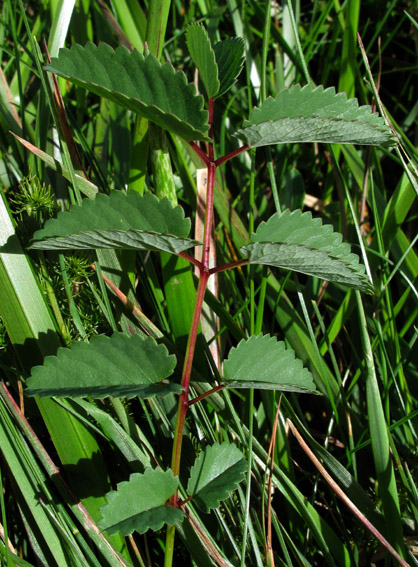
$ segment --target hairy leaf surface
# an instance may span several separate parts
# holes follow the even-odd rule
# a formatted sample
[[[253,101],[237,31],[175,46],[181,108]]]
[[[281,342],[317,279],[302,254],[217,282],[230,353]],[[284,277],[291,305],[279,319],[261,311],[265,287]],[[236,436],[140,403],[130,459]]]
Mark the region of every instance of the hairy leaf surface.
[[[121,333],[114,333],[111,337],[101,336],[93,337],[90,342],[75,342],[70,349],[59,348],[56,356],[49,356],[45,358],[43,366],[37,366],[32,369],[32,374],[28,381],[27,395],[70,397],[78,397],[91,396],[95,398],[114,397],[129,397],[138,396],[142,398],[181,392],[180,384],[166,384],[161,381],[170,376],[175,369],[176,359],[168,351],[164,345],[158,345],[153,338],[142,339],[137,335],[127,336]]]
[[[244,52],[244,42],[242,38],[229,38],[214,45],[214,49],[220,82],[220,86],[217,98],[221,96],[229,90],[235,83],[243,67],[245,57]]]
[[[108,196],[99,193],[95,199],[84,199],[81,206],[73,205],[68,212],[60,212],[57,218],[47,221],[44,228],[36,232],[32,241],[32,247],[40,249],[113,248],[127,248],[164,251],[176,253],[195,245],[196,241],[186,238],[190,230],[190,220],[184,218],[184,211],[180,206],[173,207],[168,199],[159,200],[150,193],[143,195],[133,191],[128,193],[114,191]]]
[[[395,139],[391,131],[380,116],[376,113],[372,113],[370,106],[359,106],[356,99],[348,99],[345,93],[336,94],[334,88],[325,89],[321,86],[315,88],[311,85],[302,86],[296,85],[278,93],[275,98],[269,97],[259,108],[255,108],[251,111],[248,121],[244,122],[242,129],[238,130],[237,135],[252,147],[284,143],[317,142],[347,144],[395,145]]]
[[[287,391],[308,392],[312,393],[316,388],[310,371],[302,366],[302,361],[296,358],[294,351],[290,348],[286,348],[285,343],[269,335],[260,334],[240,341],[236,348],[232,348],[227,359],[224,364],[224,375],[227,387],[242,388],[257,388]]]
[[[368,293],[373,292],[363,265],[360,265],[358,256],[350,252],[350,245],[342,242],[342,237],[339,233],[333,232],[332,225],[322,225],[321,219],[317,218],[313,219],[310,212],[303,213],[299,210],[292,212],[287,210],[280,214],[276,212],[266,223],[262,222],[251,237],[248,245],[241,248],[242,253],[250,262],[280,267],[359,289]]]
[[[111,492],[106,495],[107,504],[101,508],[101,518],[98,523],[99,528],[111,535],[118,532],[124,535],[129,535],[135,531],[142,534],[149,529],[158,530],[165,524],[172,525],[182,520],[184,516],[183,512],[178,508],[166,505],[166,501],[173,495],[178,485],[178,478],[173,476],[172,470],[164,472],[159,469],[147,469],[144,474],[133,473],[128,481],[121,482],[117,486],[117,490]]]
[[[76,44],[69,49],[61,49],[57,58],[52,58],[51,63],[45,69],[68,79],[94,93],[117,103],[126,109],[135,112],[165,129],[189,141],[196,140],[208,141],[208,114],[203,108],[203,97],[196,95],[196,89],[192,83],[188,83],[183,72],[175,72],[170,63],[161,64],[153,55],[144,56],[136,50],[130,52],[124,47],[119,47],[115,50],[103,43],[97,46],[89,42],[85,47]]]
[[[192,496],[193,500],[199,508],[205,512],[218,507],[220,502],[228,497],[231,492],[236,489],[241,480],[246,469],[246,462],[241,451],[235,446],[225,441],[225,443],[208,446],[200,453],[192,468],[187,490],[188,494]]]
[[[211,43],[206,30],[201,24],[193,24],[187,27],[186,34],[186,40],[188,49],[192,59],[199,71],[200,77],[204,85],[208,98],[214,98],[218,93],[220,86],[218,75],[218,67],[215,60],[215,54],[212,48]]]

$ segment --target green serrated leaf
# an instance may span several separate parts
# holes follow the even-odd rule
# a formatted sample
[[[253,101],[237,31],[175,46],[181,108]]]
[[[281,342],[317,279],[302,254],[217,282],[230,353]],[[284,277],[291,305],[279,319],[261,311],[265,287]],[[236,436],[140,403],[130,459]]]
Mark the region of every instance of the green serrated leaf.
[[[373,289],[365,272],[364,266],[359,264],[359,259],[357,255],[350,252],[350,245],[342,242],[342,237],[339,233],[333,232],[332,225],[323,225],[320,218],[313,219],[310,212],[303,213],[299,210],[292,212],[287,210],[281,213],[276,213],[265,223],[261,223],[256,232],[251,236],[249,244],[241,248],[242,253],[252,263],[265,264],[295,271],[362,290],[367,293],[372,293]]]
[[[219,92],[217,94],[217,98],[221,96],[229,90],[235,83],[242,69],[245,58],[245,49],[244,40],[241,38],[230,38],[217,43],[214,47],[215,56],[217,65],[220,82]]]
[[[149,193],[142,195],[133,191],[128,193],[114,191],[108,196],[100,194],[94,199],[84,199],[81,206],[73,205],[68,212],[59,213],[57,219],[48,220],[44,228],[35,233],[30,247],[40,249],[67,249],[100,248],[138,249],[164,251],[176,253],[196,245],[196,241],[186,238],[190,230],[190,220],[184,218],[183,209],[178,206],[174,207],[167,199],[158,200],[155,196]]]
[[[275,98],[268,97],[260,108],[255,108],[251,111],[248,121],[244,122],[243,127],[235,134],[252,147],[256,147],[281,143],[321,142],[326,143],[378,145],[395,145],[396,141],[391,131],[382,118],[376,113],[372,113],[370,106],[359,106],[356,99],[348,99],[345,93],[336,94],[334,88],[325,89],[321,86],[315,88],[311,85],[302,86],[297,85],[278,93]]]
[[[241,480],[246,469],[246,462],[241,452],[235,445],[226,442],[206,447],[200,454],[192,467],[187,489],[188,493],[199,508],[205,512],[218,507],[220,502],[228,497],[231,492],[236,489]]]
[[[104,98],[114,101],[126,109],[135,112],[165,129],[189,141],[197,140],[208,141],[208,114],[203,108],[203,97],[196,95],[195,85],[187,82],[185,73],[175,71],[169,63],[162,64],[152,55],[144,56],[135,50],[131,52],[121,46],[115,50],[103,43],[98,46],[90,43],[83,47],[75,44],[69,49],[60,49],[58,58],[52,58],[51,63],[45,69],[69,80]]]
[[[166,501],[172,496],[178,486],[178,478],[173,476],[172,470],[164,471],[157,469],[147,469],[144,474],[133,473],[128,481],[121,482],[117,486],[117,490],[106,494],[107,504],[101,508],[101,518],[98,523],[100,530],[107,531],[110,535],[118,532],[124,535],[129,535],[135,531],[142,534],[149,529],[158,530],[165,524],[172,525],[183,520],[184,514],[180,509],[166,505]]]
[[[84,397],[89,395],[95,398],[114,397],[129,397],[138,396],[142,398],[181,392],[181,386],[177,384],[166,384],[161,381],[170,376],[175,368],[176,360],[174,356],[169,354],[164,345],[158,345],[153,338],[142,339],[139,335],[127,336],[121,333],[114,333],[111,337],[101,336],[93,337],[90,342],[75,342],[70,349],[59,348],[56,356],[49,356],[45,358],[43,366],[35,366],[27,383],[26,395],[34,396]]]
[[[216,63],[214,50],[212,48],[210,40],[206,30],[201,24],[192,24],[187,27],[186,34],[186,41],[189,52],[192,59],[199,71],[200,76],[206,91],[208,98],[215,98],[220,89],[220,82],[218,78],[218,67]]]
[[[224,375],[227,387],[242,388],[256,388],[286,391],[308,392],[312,393],[316,389],[310,371],[302,366],[302,361],[296,358],[293,350],[286,347],[284,342],[268,335],[259,334],[248,339],[242,339],[236,348],[232,348],[227,359],[224,364]]]

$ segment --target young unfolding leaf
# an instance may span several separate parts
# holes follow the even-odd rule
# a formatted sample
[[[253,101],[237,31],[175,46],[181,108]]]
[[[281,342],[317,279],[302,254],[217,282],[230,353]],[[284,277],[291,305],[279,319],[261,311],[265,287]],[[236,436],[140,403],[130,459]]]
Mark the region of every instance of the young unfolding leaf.
[[[158,530],[165,524],[172,525],[183,520],[184,514],[180,509],[167,505],[166,501],[173,495],[178,485],[178,478],[173,476],[171,469],[165,472],[158,469],[147,469],[144,474],[133,473],[128,481],[121,482],[117,486],[117,490],[111,492],[106,495],[107,504],[100,509],[101,517],[98,523],[99,528],[111,535],[118,532],[124,535],[129,535],[135,531],[139,533],[144,533],[149,529]]]
[[[242,69],[245,57],[244,52],[244,42],[242,38],[230,38],[217,43],[214,47],[215,56],[218,69],[220,84],[219,92],[217,94],[217,98],[221,96],[225,93],[235,84],[236,80]]]
[[[391,131],[382,118],[372,112],[370,106],[359,106],[356,99],[348,99],[345,93],[336,94],[334,88],[325,89],[321,86],[315,88],[311,85],[302,86],[297,85],[278,93],[275,98],[268,97],[260,108],[254,108],[251,112],[249,118],[237,132],[237,136],[244,140],[250,147],[256,147],[281,143],[322,142],[343,144],[394,145],[396,141]]]
[[[140,115],[188,141],[197,140],[208,141],[208,113],[203,110],[203,97],[196,95],[195,85],[187,82],[185,73],[175,71],[169,63],[161,64],[153,55],[143,56],[136,50],[129,52],[125,47],[119,47],[115,50],[105,44],[96,45],[89,43],[84,47],[75,44],[69,49],[61,49],[57,58],[52,58],[51,63],[45,69],[65,78],[100,96],[116,102],[123,107]]]
[[[186,40],[188,49],[192,59],[199,71],[200,76],[206,91],[208,98],[214,98],[219,91],[220,85],[218,74],[218,67],[215,60],[215,54],[212,48],[207,32],[203,26],[199,24],[189,25],[186,31]]]
[[[276,213],[265,223],[261,223],[256,232],[251,236],[249,244],[241,248],[242,253],[250,262],[280,267],[359,289],[370,294],[373,291],[363,265],[360,265],[358,256],[350,252],[350,246],[342,241],[342,237],[339,233],[333,232],[332,225],[322,225],[321,219],[317,218],[313,219],[310,212],[303,213],[299,210],[292,212],[287,210],[282,213]]]
[[[44,229],[35,232],[31,247],[41,249],[66,249],[107,248],[156,250],[177,253],[195,245],[196,241],[186,238],[190,230],[190,220],[184,218],[183,210],[180,206],[173,207],[168,199],[159,200],[150,193],[143,195],[133,191],[128,193],[114,191],[108,196],[100,194],[94,199],[84,199],[81,206],[72,206],[69,211],[59,213],[57,218],[46,222]]]
[[[225,443],[208,446],[200,453],[192,468],[187,490],[188,493],[199,508],[205,512],[218,507],[220,502],[228,497],[231,492],[236,489],[241,480],[246,469],[246,462],[240,450],[234,445],[225,442]]]
[[[27,383],[28,387],[25,394],[43,396],[76,397],[91,396],[95,398],[114,397],[129,397],[138,396],[142,398],[181,392],[180,384],[166,384],[161,382],[173,373],[176,362],[175,356],[169,354],[164,345],[158,345],[153,338],[142,339],[137,335],[128,336],[121,333],[114,333],[111,337],[99,336],[93,337],[90,342],[74,342],[71,349],[59,348],[56,356],[49,356],[45,358],[43,366],[37,366],[32,369],[32,374]]]
[[[310,371],[302,366],[302,361],[296,358],[294,351],[290,348],[286,348],[285,343],[269,335],[259,335],[250,337],[248,340],[242,339],[236,348],[232,348],[227,359],[224,364],[224,376],[227,387],[242,388],[256,388],[286,391],[307,392],[311,393],[316,389]]]

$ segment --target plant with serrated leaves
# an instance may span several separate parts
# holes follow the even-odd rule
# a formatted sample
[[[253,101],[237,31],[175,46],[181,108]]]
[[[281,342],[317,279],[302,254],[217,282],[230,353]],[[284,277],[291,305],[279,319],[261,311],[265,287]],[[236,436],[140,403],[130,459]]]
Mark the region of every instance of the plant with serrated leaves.
[[[33,368],[26,393],[31,396],[145,398],[173,395],[178,396],[171,464],[147,469],[142,473],[134,473],[107,496],[98,527],[112,534],[119,532],[124,535],[167,527],[165,566],[172,566],[175,528],[193,514],[194,505],[205,513],[217,508],[239,485],[247,467],[242,448],[226,442],[204,446],[192,464],[186,484],[179,481],[186,420],[192,404],[226,388],[267,389],[280,391],[316,393],[316,386],[312,375],[287,345],[273,336],[260,334],[249,336],[232,349],[218,369],[219,381],[198,397],[193,397],[194,356],[208,280],[219,272],[252,264],[267,265],[304,274],[370,293],[373,288],[365,269],[339,234],[309,213],[279,209],[267,222],[262,222],[241,249],[241,259],[229,264],[210,266],[215,174],[220,165],[251,148],[283,143],[313,142],[394,145],[394,138],[385,121],[366,107],[330,88],[297,85],[263,101],[259,107],[253,109],[236,134],[245,144],[238,149],[215,159],[213,126],[216,99],[225,94],[234,84],[244,63],[244,43],[239,39],[229,39],[212,46],[202,25],[190,25],[185,33],[189,53],[198,70],[206,97],[198,94],[183,72],[176,72],[169,63],[162,64],[151,54],[144,55],[121,47],[115,50],[104,44],[64,49],[46,66],[47,70],[118,104],[188,142],[207,169],[207,187],[203,243],[189,237],[191,222],[185,217],[182,207],[148,193],[115,191],[86,199],[50,220],[34,236],[31,248],[48,250],[79,249],[113,249],[168,253],[182,258],[194,265],[199,275],[194,309],[180,383],[172,380],[177,358],[153,338],[115,333],[110,337],[94,337],[87,343],[75,343],[71,349],[60,348],[55,356],[47,357],[43,365]],[[202,257],[198,260],[189,252],[197,245],[202,245]]]

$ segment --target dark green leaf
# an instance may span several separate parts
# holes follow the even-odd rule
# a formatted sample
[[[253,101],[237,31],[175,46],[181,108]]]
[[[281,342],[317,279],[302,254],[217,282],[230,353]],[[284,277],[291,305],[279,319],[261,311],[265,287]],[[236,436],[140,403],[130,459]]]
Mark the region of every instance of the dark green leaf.
[[[214,49],[220,82],[219,92],[217,94],[217,98],[225,93],[235,84],[236,80],[242,69],[245,57],[244,42],[242,38],[230,38],[215,44]]]
[[[115,191],[108,196],[100,194],[94,199],[84,199],[81,206],[72,206],[69,211],[59,213],[57,219],[51,219],[45,224],[45,228],[35,233],[32,243],[32,248],[45,249],[109,248],[157,250],[177,253],[195,245],[196,241],[186,238],[190,229],[190,220],[184,218],[184,211],[180,206],[173,207],[168,199],[159,200],[150,193],[142,195],[134,191],[127,193]]]
[[[370,106],[359,106],[356,99],[348,99],[345,93],[336,94],[334,88],[325,89],[321,86],[315,88],[311,85],[304,86],[296,85],[278,93],[275,98],[268,97],[260,108],[253,108],[248,119],[237,133],[249,146],[256,147],[281,143],[320,142],[347,144],[395,145],[396,141],[391,131],[382,118],[372,112]]]
[[[174,493],[178,485],[178,478],[173,476],[171,469],[165,472],[158,469],[147,469],[144,474],[133,473],[128,481],[122,482],[117,485],[117,490],[106,494],[107,504],[101,508],[101,518],[98,523],[99,528],[110,535],[118,532],[124,535],[129,535],[135,531],[139,533],[144,533],[149,529],[158,530],[165,524],[172,525],[183,520],[184,514],[180,509],[169,506],[165,503]]]
[[[162,64],[152,55],[144,56],[135,50],[131,52],[122,46],[114,50],[104,43],[97,46],[90,43],[83,47],[75,44],[69,49],[60,49],[58,58],[52,58],[51,63],[44,68],[75,83],[102,97],[109,99],[157,124],[163,128],[189,141],[196,140],[208,141],[208,113],[203,110],[203,98],[196,95],[195,85],[187,82],[184,73],[175,71],[169,63]]]
[[[153,338],[142,339],[137,335],[128,336],[115,332],[112,337],[100,336],[93,337],[89,343],[77,342],[72,345],[71,349],[59,348],[56,356],[49,356],[45,358],[43,366],[37,366],[32,369],[32,374],[28,381],[27,395],[42,396],[78,397],[91,396],[96,398],[113,397],[129,397],[138,396],[142,398],[181,392],[180,384],[165,384],[161,381],[172,375],[176,362],[175,356],[169,354],[165,346],[157,344]]]
[[[321,219],[317,218],[313,219],[310,212],[303,213],[299,210],[292,212],[287,210],[280,214],[276,212],[267,223],[261,223],[256,232],[250,239],[250,244],[241,248],[242,253],[252,263],[265,264],[295,271],[359,289],[368,293],[372,293],[372,288],[366,275],[364,266],[359,264],[358,256],[350,252],[350,245],[342,242],[342,235],[334,232],[331,225],[322,225]]]
[[[192,496],[193,500],[199,508],[206,512],[219,506],[219,502],[227,498],[232,491],[236,489],[241,480],[246,469],[246,462],[240,450],[234,445],[226,443],[212,445],[207,447],[201,452],[192,468],[187,490],[188,494]]]
[[[194,24],[187,27],[186,34],[186,40],[188,49],[192,59],[199,71],[200,77],[204,85],[208,98],[214,98],[217,94],[220,87],[220,83],[218,77],[218,67],[215,60],[215,54],[212,48],[210,40],[204,27],[199,24]]]
[[[260,335],[241,340],[236,348],[231,349],[228,358],[224,364],[224,374],[227,387],[242,388],[255,388],[303,392],[312,392],[316,389],[310,370],[303,368],[302,361],[296,358],[294,351],[290,348],[286,348],[285,343],[269,335]]]

